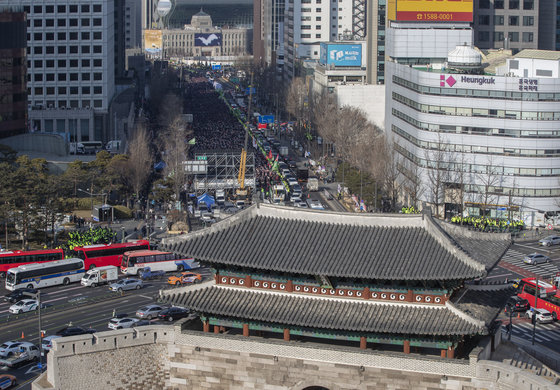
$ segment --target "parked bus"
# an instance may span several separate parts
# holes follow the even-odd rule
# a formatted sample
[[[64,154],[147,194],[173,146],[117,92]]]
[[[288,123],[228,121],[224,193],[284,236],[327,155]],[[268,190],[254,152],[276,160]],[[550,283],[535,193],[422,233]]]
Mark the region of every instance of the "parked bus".
[[[8,269],[31,263],[39,263],[49,261],[60,260],[64,259],[63,249],[50,249],[48,250],[24,251],[4,251],[0,252],[0,278],[5,278]]]
[[[552,285],[544,281],[539,280],[539,289],[538,296],[535,298],[537,291],[535,278],[526,278],[519,281],[518,296],[522,298],[527,299],[531,307],[548,310],[552,315],[554,320],[557,320],[560,316],[560,292]],[[535,304],[535,300],[536,298],[536,307]]]
[[[22,265],[18,267],[9,269],[6,278],[5,288],[12,291],[20,288],[40,288],[61,285],[67,285],[73,282],[79,282],[85,272],[83,260],[76,258],[66,259],[48,262]]]
[[[137,251],[126,252],[122,257],[121,271],[126,274],[133,275],[137,275],[145,267],[149,267],[151,271],[163,271],[168,272],[190,270],[201,266],[191,258],[181,258],[170,252],[166,252],[150,250],[141,250]]]
[[[133,242],[109,244],[101,244],[78,247],[69,252],[70,257],[75,257],[84,260],[86,270],[92,269],[96,267],[108,266],[110,265],[118,267],[121,265],[121,257],[125,252],[130,251],[150,249],[149,241],[145,240],[139,240]]]

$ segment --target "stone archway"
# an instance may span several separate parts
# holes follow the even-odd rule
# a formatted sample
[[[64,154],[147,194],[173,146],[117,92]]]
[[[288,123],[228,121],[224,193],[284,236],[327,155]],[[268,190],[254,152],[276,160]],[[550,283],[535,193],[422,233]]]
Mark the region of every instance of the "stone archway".
[[[291,388],[291,390],[340,390],[340,387],[336,384],[329,381],[325,381],[323,378],[318,380],[305,380],[301,381]]]
[[[309,386],[307,387],[306,387],[302,390],[331,390],[327,388],[322,386]]]

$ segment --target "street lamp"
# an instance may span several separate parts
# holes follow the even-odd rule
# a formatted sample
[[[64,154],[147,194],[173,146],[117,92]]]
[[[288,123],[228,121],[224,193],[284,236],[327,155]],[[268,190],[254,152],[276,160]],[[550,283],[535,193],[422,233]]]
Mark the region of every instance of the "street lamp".
[[[37,300],[38,302],[38,318],[39,340],[39,354],[40,352],[38,368],[42,371],[43,367],[43,359],[42,342],[44,331],[43,333],[41,322],[41,304],[40,291],[36,292],[38,293],[23,292],[23,295],[31,297]]]

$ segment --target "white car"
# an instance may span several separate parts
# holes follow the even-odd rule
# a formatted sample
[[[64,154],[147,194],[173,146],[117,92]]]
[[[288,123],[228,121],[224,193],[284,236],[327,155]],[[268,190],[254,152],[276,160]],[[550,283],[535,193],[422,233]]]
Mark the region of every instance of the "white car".
[[[293,176],[291,175],[289,175],[285,177],[290,187],[297,185],[298,183],[297,179]]]
[[[554,235],[552,235],[539,240],[539,244],[545,246],[547,246],[560,245],[560,236]]]
[[[17,302],[9,308],[9,312],[13,314],[20,314],[26,312],[33,311],[38,309],[38,301],[33,299],[24,299]]]
[[[19,352],[20,347],[22,344],[22,342],[12,341],[8,341],[0,345],[0,357],[5,358],[16,352]]]
[[[114,330],[133,327],[139,320],[135,318],[131,318],[125,317],[127,318],[114,318],[110,320],[108,324],[108,328]]]
[[[319,210],[324,210],[324,207],[319,200],[308,199],[307,202],[308,206],[312,209]]]
[[[532,308],[526,312],[526,318],[531,318],[535,312],[536,316],[536,321],[539,323],[551,323],[555,320],[554,319],[552,315],[548,310],[540,308],[536,309]]]

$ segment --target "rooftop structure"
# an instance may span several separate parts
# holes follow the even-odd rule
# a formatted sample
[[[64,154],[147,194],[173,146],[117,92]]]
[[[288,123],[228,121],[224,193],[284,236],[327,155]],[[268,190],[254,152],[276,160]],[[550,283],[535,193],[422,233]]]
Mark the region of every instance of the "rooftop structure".
[[[256,205],[204,230],[190,234],[185,238],[167,239],[162,245],[164,249],[194,258],[215,270],[214,280],[166,297],[168,303],[190,307],[200,314],[207,332],[211,325],[243,330],[245,336],[253,329],[281,334],[289,341],[290,334],[314,338],[359,341],[361,349],[367,349],[367,343],[376,343],[380,348],[399,345],[409,354],[411,345],[428,351],[441,350],[441,355],[454,358],[457,346],[472,337],[494,332],[493,322],[511,291],[503,289],[481,300],[464,282],[482,277],[495,265],[509,245],[509,237],[497,235],[491,238],[465,235],[461,232],[434,222],[428,215],[364,215],[292,209],[273,205]]]

